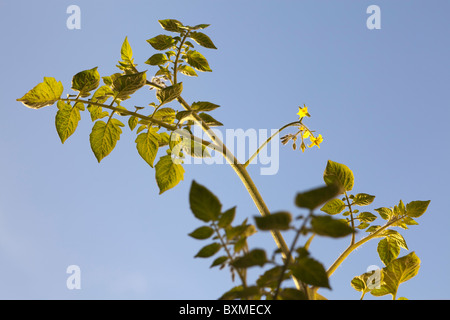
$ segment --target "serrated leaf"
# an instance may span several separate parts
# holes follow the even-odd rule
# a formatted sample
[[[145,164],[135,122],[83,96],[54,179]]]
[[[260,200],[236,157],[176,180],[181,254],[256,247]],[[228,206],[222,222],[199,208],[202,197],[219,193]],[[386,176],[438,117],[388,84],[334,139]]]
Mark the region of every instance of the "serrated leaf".
[[[388,237],[385,238],[381,240],[380,240],[377,247],[377,251],[382,262],[387,266],[393,260],[397,258],[400,253],[400,246],[399,246],[397,241],[393,240],[392,240]]]
[[[177,185],[184,177],[184,168],[180,164],[173,162],[171,155],[167,155],[161,157],[158,162],[155,166],[155,175],[158,186],[160,190],[159,195]]]
[[[178,65],[177,71],[178,71],[187,76],[197,77],[198,76],[194,69],[191,67],[187,65],[180,65],[179,67]]]
[[[191,237],[200,240],[202,240],[210,238],[214,233],[214,229],[208,226],[203,226],[196,229],[188,235]]]
[[[81,119],[80,114],[80,110],[74,106],[74,107],[60,100],[59,100],[57,104],[59,109],[56,115],[55,120],[55,124],[57,132],[60,138],[63,144],[69,136],[70,137],[75,131],[77,127],[79,120]]]
[[[133,74],[122,75],[113,80],[112,85],[112,89],[116,100],[122,101],[130,98],[130,95],[134,93],[139,89],[145,85],[146,81],[146,71]]]
[[[182,82],[170,86],[157,91],[156,95],[161,105],[168,103],[178,98],[181,94],[183,89],[183,85]]]
[[[386,220],[390,220],[394,213],[393,212],[390,208],[385,207],[381,207],[381,208],[374,209],[380,216],[382,219]]]
[[[167,123],[171,123],[175,120],[176,116],[176,112],[175,110],[171,108],[165,107],[166,108],[161,108],[156,111],[153,116],[153,118],[159,120],[163,121]]]
[[[260,217],[262,216],[256,216],[254,217],[256,225],[259,230],[268,230],[266,231],[275,230],[287,230],[290,228],[290,224],[292,220],[292,215],[288,212],[277,212],[266,216]]]
[[[192,110],[194,110],[198,112],[206,112],[214,110],[217,108],[221,107],[220,106],[210,102],[203,101],[199,101],[198,102],[194,102],[191,106]]]
[[[189,196],[190,207],[195,217],[205,222],[215,221],[219,218],[221,211],[222,205],[217,197],[210,191],[205,187],[199,184],[194,180],[191,185]]]
[[[233,221],[235,217],[236,211],[236,207],[232,207],[220,215],[218,222],[218,227],[223,228],[225,228],[229,226]]]
[[[138,135],[135,141],[138,152],[141,157],[153,168],[153,164],[157,154],[159,146],[159,142],[157,130],[156,128],[151,128],[146,132]]]
[[[190,66],[199,71],[206,72],[210,72],[212,71],[205,57],[200,53],[196,51],[188,51],[187,55],[186,56],[187,62]]]
[[[341,190],[337,184],[331,184],[329,185],[313,189],[302,193],[298,193],[295,199],[295,203],[297,207],[313,210],[319,206],[340,194]]]
[[[167,56],[161,53],[158,53],[153,55],[144,63],[151,65],[162,65],[169,61],[166,57]]]
[[[27,107],[34,109],[38,109],[49,105],[53,105],[55,102],[59,100],[63,92],[63,86],[61,82],[57,82],[53,77],[44,77],[44,81],[36,86],[28,92],[21,98],[16,100],[23,103]]]
[[[82,71],[76,74],[72,79],[72,89],[80,92],[80,96],[83,97],[89,96],[90,94],[89,92],[96,89],[99,85],[100,81],[100,75],[97,70],[97,67],[87,70]]]
[[[397,293],[399,285],[404,282],[409,280],[418,274],[420,267],[420,260],[414,252],[411,253],[403,257],[393,260],[387,267],[383,268],[383,282],[380,289],[372,289],[371,294],[375,296],[380,296],[390,294],[395,297]]]
[[[95,156],[99,162],[111,152],[114,148],[117,142],[120,138],[122,131],[120,127],[124,126],[119,120],[111,118],[107,123],[101,120],[95,122],[94,126],[90,135],[90,140],[91,148]]]
[[[237,258],[230,264],[236,268],[247,268],[255,266],[259,266],[262,267],[267,261],[266,252],[262,249],[254,249],[240,257]]]
[[[201,249],[199,251],[195,256],[195,258],[207,258],[212,256],[218,252],[220,250],[221,246],[219,243],[213,243],[205,246]]]
[[[419,217],[425,213],[427,209],[430,202],[430,200],[426,201],[413,201],[407,204],[406,207],[406,213],[409,217],[414,218],[415,218]]]
[[[323,287],[331,289],[329,283],[327,274],[324,267],[321,263],[314,259],[309,257],[304,257],[297,260],[295,264],[294,264],[289,267],[295,277],[300,281],[310,285],[319,287]]]
[[[329,160],[325,169],[323,178],[326,184],[329,185],[334,184],[338,184],[343,190],[348,191],[352,190],[354,182],[354,178],[353,173],[348,167],[342,164]]]
[[[279,297],[283,300],[308,300],[304,292],[300,290],[293,288],[282,288],[279,293]]]
[[[147,41],[154,49],[159,50],[165,50],[170,48],[175,45],[175,40],[170,36],[161,34],[157,36],[147,40]]]
[[[345,203],[340,199],[333,199],[329,201],[320,209],[320,210],[328,214],[334,215],[339,213],[343,211],[345,208]]]
[[[352,233],[353,233],[353,229],[344,221],[335,219],[330,216],[313,216],[311,220],[311,224],[313,232],[319,235],[333,237],[335,238],[344,237]]]
[[[366,206],[370,204],[374,201],[375,197],[374,195],[370,195],[365,193],[360,193],[356,194],[353,200],[353,205],[364,206]]]
[[[173,19],[166,19],[164,20],[158,20],[163,29],[168,31],[175,32],[182,32],[184,29],[180,27],[183,27],[183,25],[180,21]]]
[[[214,49],[218,49],[216,47],[210,38],[205,34],[201,32],[195,32],[195,31],[189,33],[189,37],[199,44],[200,45],[206,48]]]
[[[369,212],[362,212],[357,216],[357,220],[358,218],[360,222],[371,222],[375,220],[376,220],[377,217],[371,213]]]

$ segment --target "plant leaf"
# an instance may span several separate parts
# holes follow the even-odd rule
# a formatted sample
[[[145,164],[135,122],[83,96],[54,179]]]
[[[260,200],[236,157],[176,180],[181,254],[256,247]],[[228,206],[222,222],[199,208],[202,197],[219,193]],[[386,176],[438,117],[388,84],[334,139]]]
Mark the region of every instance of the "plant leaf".
[[[159,195],[177,185],[184,177],[184,168],[179,163],[175,163],[172,159],[171,155],[167,155],[161,157],[158,162],[155,166],[155,176],[158,186],[160,190]]]
[[[267,261],[266,252],[262,249],[254,249],[249,252],[243,256],[237,258],[230,264],[236,268],[250,268],[248,267],[258,266],[262,267]]]
[[[328,214],[334,215],[339,213],[346,208],[345,207],[345,203],[340,199],[333,199],[329,201],[320,209],[320,210]]]
[[[203,101],[200,101],[192,103],[191,107],[193,111],[194,110],[200,112],[205,112],[214,110],[221,106],[212,103],[210,102]]]
[[[297,207],[313,210],[322,204],[326,202],[340,194],[340,189],[338,185],[334,184],[329,185],[313,189],[302,193],[298,193],[295,199],[295,203]]]
[[[221,228],[225,228],[229,226],[233,221],[235,217],[236,211],[236,207],[232,207],[220,215],[218,222],[218,226]]]
[[[77,127],[78,123],[81,118],[80,116],[80,112],[79,108],[70,105],[60,100],[57,103],[59,109],[56,115],[55,120],[55,124],[57,132],[60,138],[62,143],[64,143],[66,139],[74,133]]]
[[[329,283],[327,274],[324,267],[321,263],[314,259],[309,257],[303,257],[295,261],[297,262],[289,267],[293,274],[298,280],[311,285],[319,287],[323,287],[331,289]]]
[[[132,56],[133,54],[131,47],[128,41],[127,37],[125,37],[124,41],[121,48],[121,58],[124,62],[128,62],[129,64],[133,64],[133,60]]]
[[[100,80],[100,75],[97,70],[97,67],[87,70],[82,71],[76,74],[72,79],[72,89],[80,92],[80,97],[86,97],[90,95],[89,91],[95,90],[99,86]]]
[[[120,138],[122,131],[120,127],[124,126],[119,120],[111,118],[107,123],[101,120],[95,122],[94,126],[90,135],[90,140],[91,148],[98,161],[99,162],[111,152],[114,148],[117,142]]]
[[[184,29],[180,27],[183,27],[183,25],[180,21],[173,19],[166,19],[164,20],[158,20],[163,29],[172,32],[182,32]]]
[[[191,237],[200,240],[208,239],[209,238],[214,234],[214,230],[210,227],[208,226],[203,226],[196,229],[188,235]]]
[[[163,53],[158,53],[153,55],[144,63],[151,65],[162,65],[169,61]]]
[[[183,86],[182,82],[170,86],[159,90],[158,90],[156,95],[161,105],[168,103],[174,100],[180,96],[182,92],[183,88]]]
[[[374,201],[375,197],[374,195],[370,195],[365,193],[359,193],[357,194],[356,194],[353,200],[353,205],[364,206],[371,204]]]
[[[221,211],[222,205],[217,197],[210,191],[205,187],[199,184],[194,180],[191,185],[189,196],[190,207],[195,217],[205,222],[215,221],[219,218]]]
[[[194,32],[196,31],[189,33],[189,37],[199,44],[200,45],[206,48],[214,49],[218,49],[216,47],[210,38],[205,34],[201,32]]]
[[[207,258],[212,256],[218,252],[220,250],[221,246],[219,243],[213,243],[203,247],[195,256],[195,258]]]
[[[393,240],[388,237],[385,238],[381,240],[380,240],[377,247],[377,251],[382,262],[387,266],[390,262],[398,257],[400,253],[400,246],[399,246],[397,241]]]
[[[187,56],[186,54],[187,63],[195,69],[199,71],[206,72],[210,72],[212,71],[205,57],[200,53],[196,51],[188,51]]]
[[[352,190],[354,182],[354,178],[353,173],[348,167],[342,164],[328,160],[326,168],[324,172],[324,180],[327,185],[334,184],[338,184],[343,190],[348,191]]]
[[[57,101],[59,100],[63,92],[63,87],[61,82],[57,82],[54,78],[50,77],[44,77],[44,81],[36,86],[28,92],[21,98],[16,100],[23,103],[27,107],[34,109],[38,109],[49,105],[53,105]]]
[[[122,101],[130,98],[130,95],[134,93],[139,89],[145,85],[146,81],[146,71],[137,73],[122,75],[114,79],[111,86],[116,100],[120,100]]]
[[[198,76],[194,69],[191,67],[187,65],[180,65],[179,67],[178,65],[177,71],[178,71],[187,76],[197,77]]]
[[[157,154],[159,146],[159,140],[157,130],[157,128],[150,128],[147,132],[139,134],[135,140],[137,149],[140,156],[153,168],[153,164]]]
[[[254,217],[257,228],[261,230],[287,230],[290,228],[290,224],[292,220],[292,215],[288,212],[277,212],[263,217],[259,216]]]
[[[319,235],[333,237],[335,238],[344,237],[352,233],[353,233],[353,229],[344,221],[335,219],[330,216],[324,216],[313,216],[311,220],[311,225],[314,233]]]
[[[154,49],[159,50],[165,50],[170,48],[175,44],[175,40],[170,36],[161,34],[157,36],[147,40],[147,41]]]
[[[387,267],[383,268],[383,283],[380,289],[373,289],[371,292],[372,295],[377,296],[383,296],[381,295],[391,294],[395,297],[397,293],[399,285],[404,282],[409,280],[418,274],[420,267],[420,260],[414,252],[411,253],[403,257],[393,260]]]
[[[211,127],[218,126],[223,126],[223,124],[215,119],[213,117],[206,113],[200,113],[199,116],[207,125]]]
[[[414,218],[420,217],[427,209],[430,202],[430,200],[426,201],[413,201],[407,204],[406,207],[406,213],[409,217]]]

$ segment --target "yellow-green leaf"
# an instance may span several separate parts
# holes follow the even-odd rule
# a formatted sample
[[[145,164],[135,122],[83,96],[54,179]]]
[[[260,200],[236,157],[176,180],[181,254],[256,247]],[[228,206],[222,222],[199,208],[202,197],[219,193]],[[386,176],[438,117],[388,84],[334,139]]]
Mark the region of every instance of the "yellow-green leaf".
[[[55,118],[55,124],[57,132],[60,138],[62,143],[64,143],[66,139],[74,133],[77,127],[79,120],[81,119],[80,114],[80,109],[76,107],[72,107],[71,105],[59,100],[57,104],[58,106],[58,111]]]
[[[26,106],[33,109],[38,109],[53,104],[60,99],[63,91],[63,86],[61,82],[57,82],[54,78],[50,77],[44,77],[44,82],[40,83],[27,93],[21,98],[16,100],[22,102]]]

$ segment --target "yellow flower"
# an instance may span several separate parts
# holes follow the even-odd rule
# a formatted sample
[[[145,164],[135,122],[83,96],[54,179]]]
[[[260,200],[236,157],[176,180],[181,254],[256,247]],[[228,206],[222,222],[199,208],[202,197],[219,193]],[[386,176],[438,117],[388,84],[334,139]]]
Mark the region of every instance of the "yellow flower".
[[[317,138],[316,138],[312,136],[310,137],[311,143],[309,146],[310,148],[314,146],[315,144],[319,149],[320,147],[320,143],[324,142],[323,141],[323,138],[320,133]]]
[[[308,116],[308,117],[310,116],[308,112],[308,108],[305,104],[303,108],[299,107],[299,112],[296,114],[298,115],[300,119],[304,117],[304,116]]]
[[[310,132],[311,131],[308,130],[304,131],[304,132],[302,136],[304,139],[308,138],[310,136]]]

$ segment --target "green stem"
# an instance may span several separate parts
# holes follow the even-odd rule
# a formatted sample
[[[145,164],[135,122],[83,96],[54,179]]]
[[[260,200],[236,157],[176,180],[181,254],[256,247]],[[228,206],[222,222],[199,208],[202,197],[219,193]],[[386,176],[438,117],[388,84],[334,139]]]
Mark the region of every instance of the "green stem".
[[[350,254],[352,252],[359,247],[368,241],[379,236],[382,231],[383,231],[398,221],[404,218],[406,216],[399,216],[387,222],[386,224],[367,236],[355,243],[350,245],[345,251],[341,253],[341,254],[329,268],[327,271],[327,276],[330,277],[336,270],[340,265]],[[313,292],[315,292],[319,289],[317,287],[313,288]]]
[[[88,101],[80,99],[72,99],[68,98],[59,100],[66,101],[79,102],[94,105],[112,110],[120,113],[126,115],[134,116],[142,120],[148,121],[156,124],[163,127],[169,131],[174,131],[178,129],[178,127],[169,125],[162,121],[131,111],[114,107],[112,105],[108,105],[100,103]],[[180,130],[182,131],[177,131],[177,133],[205,146],[216,151],[218,147],[212,143],[204,140],[200,138],[185,132],[184,130]],[[111,117],[113,113],[109,116]]]
[[[288,267],[291,262],[292,254],[295,248],[295,246],[300,236],[303,232],[305,230],[307,221],[309,220],[313,213],[311,209],[309,214],[304,220],[300,228],[298,229],[296,234],[291,245],[287,258],[286,258],[282,268],[280,276],[278,280],[277,287],[273,299],[276,300],[280,290],[282,281],[283,281],[284,275]],[[307,299],[309,299],[308,294],[308,290],[305,290],[306,298]]]
[[[172,84],[176,84],[177,82],[177,66],[179,58],[180,52],[181,54],[182,47],[185,41],[189,34],[189,31],[186,31],[186,32],[180,43],[174,63],[174,69],[173,67],[174,77],[174,83]]]
[[[212,225],[221,243],[223,248],[224,248],[229,259],[232,263],[234,261],[233,257],[230,252],[216,224],[214,222]],[[242,282],[244,288],[248,287],[247,286],[246,280],[244,275],[242,273],[241,275],[241,270],[236,268],[236,270]]]
[[[347,194],[347,192],[345,192],[345,195],[348,206],[350,212],[351,222],[351,226],[353,230],[351,241],[351,245],[353,245],[355,242],[355,233],[354,220],[353,213],[349,198]]]
[[[272,139],[282,131],[287,128],[291,126],[297,125],[302,123],[299,121],[294,121],[296,122],[292,122],[284,126],[279,129],[270,137],[263,143],[249,159],[245,162],[244,167],[247,167],[260,152]]]
[[[195,121],[215,144],[218,148],[217,151],[221,152],[221,153],[240,179],[256,206],[262,216],[267,216],[271,214],[256,186],[250,176],[244,165],[240,163],[221,140],[214,133],[206,123],[194,112],[192,114]],[[278,230],[273,230],[271,232],[274,239],[284,258],[286,259],[289,254],[289,249],[284,239]],[[177,100],[186,110],[191,111],[193,110],[190,106],[182,97],[178,97]],[[294,281],[298,289],[306,290],[306,286],[299,283],[294,277]]]

